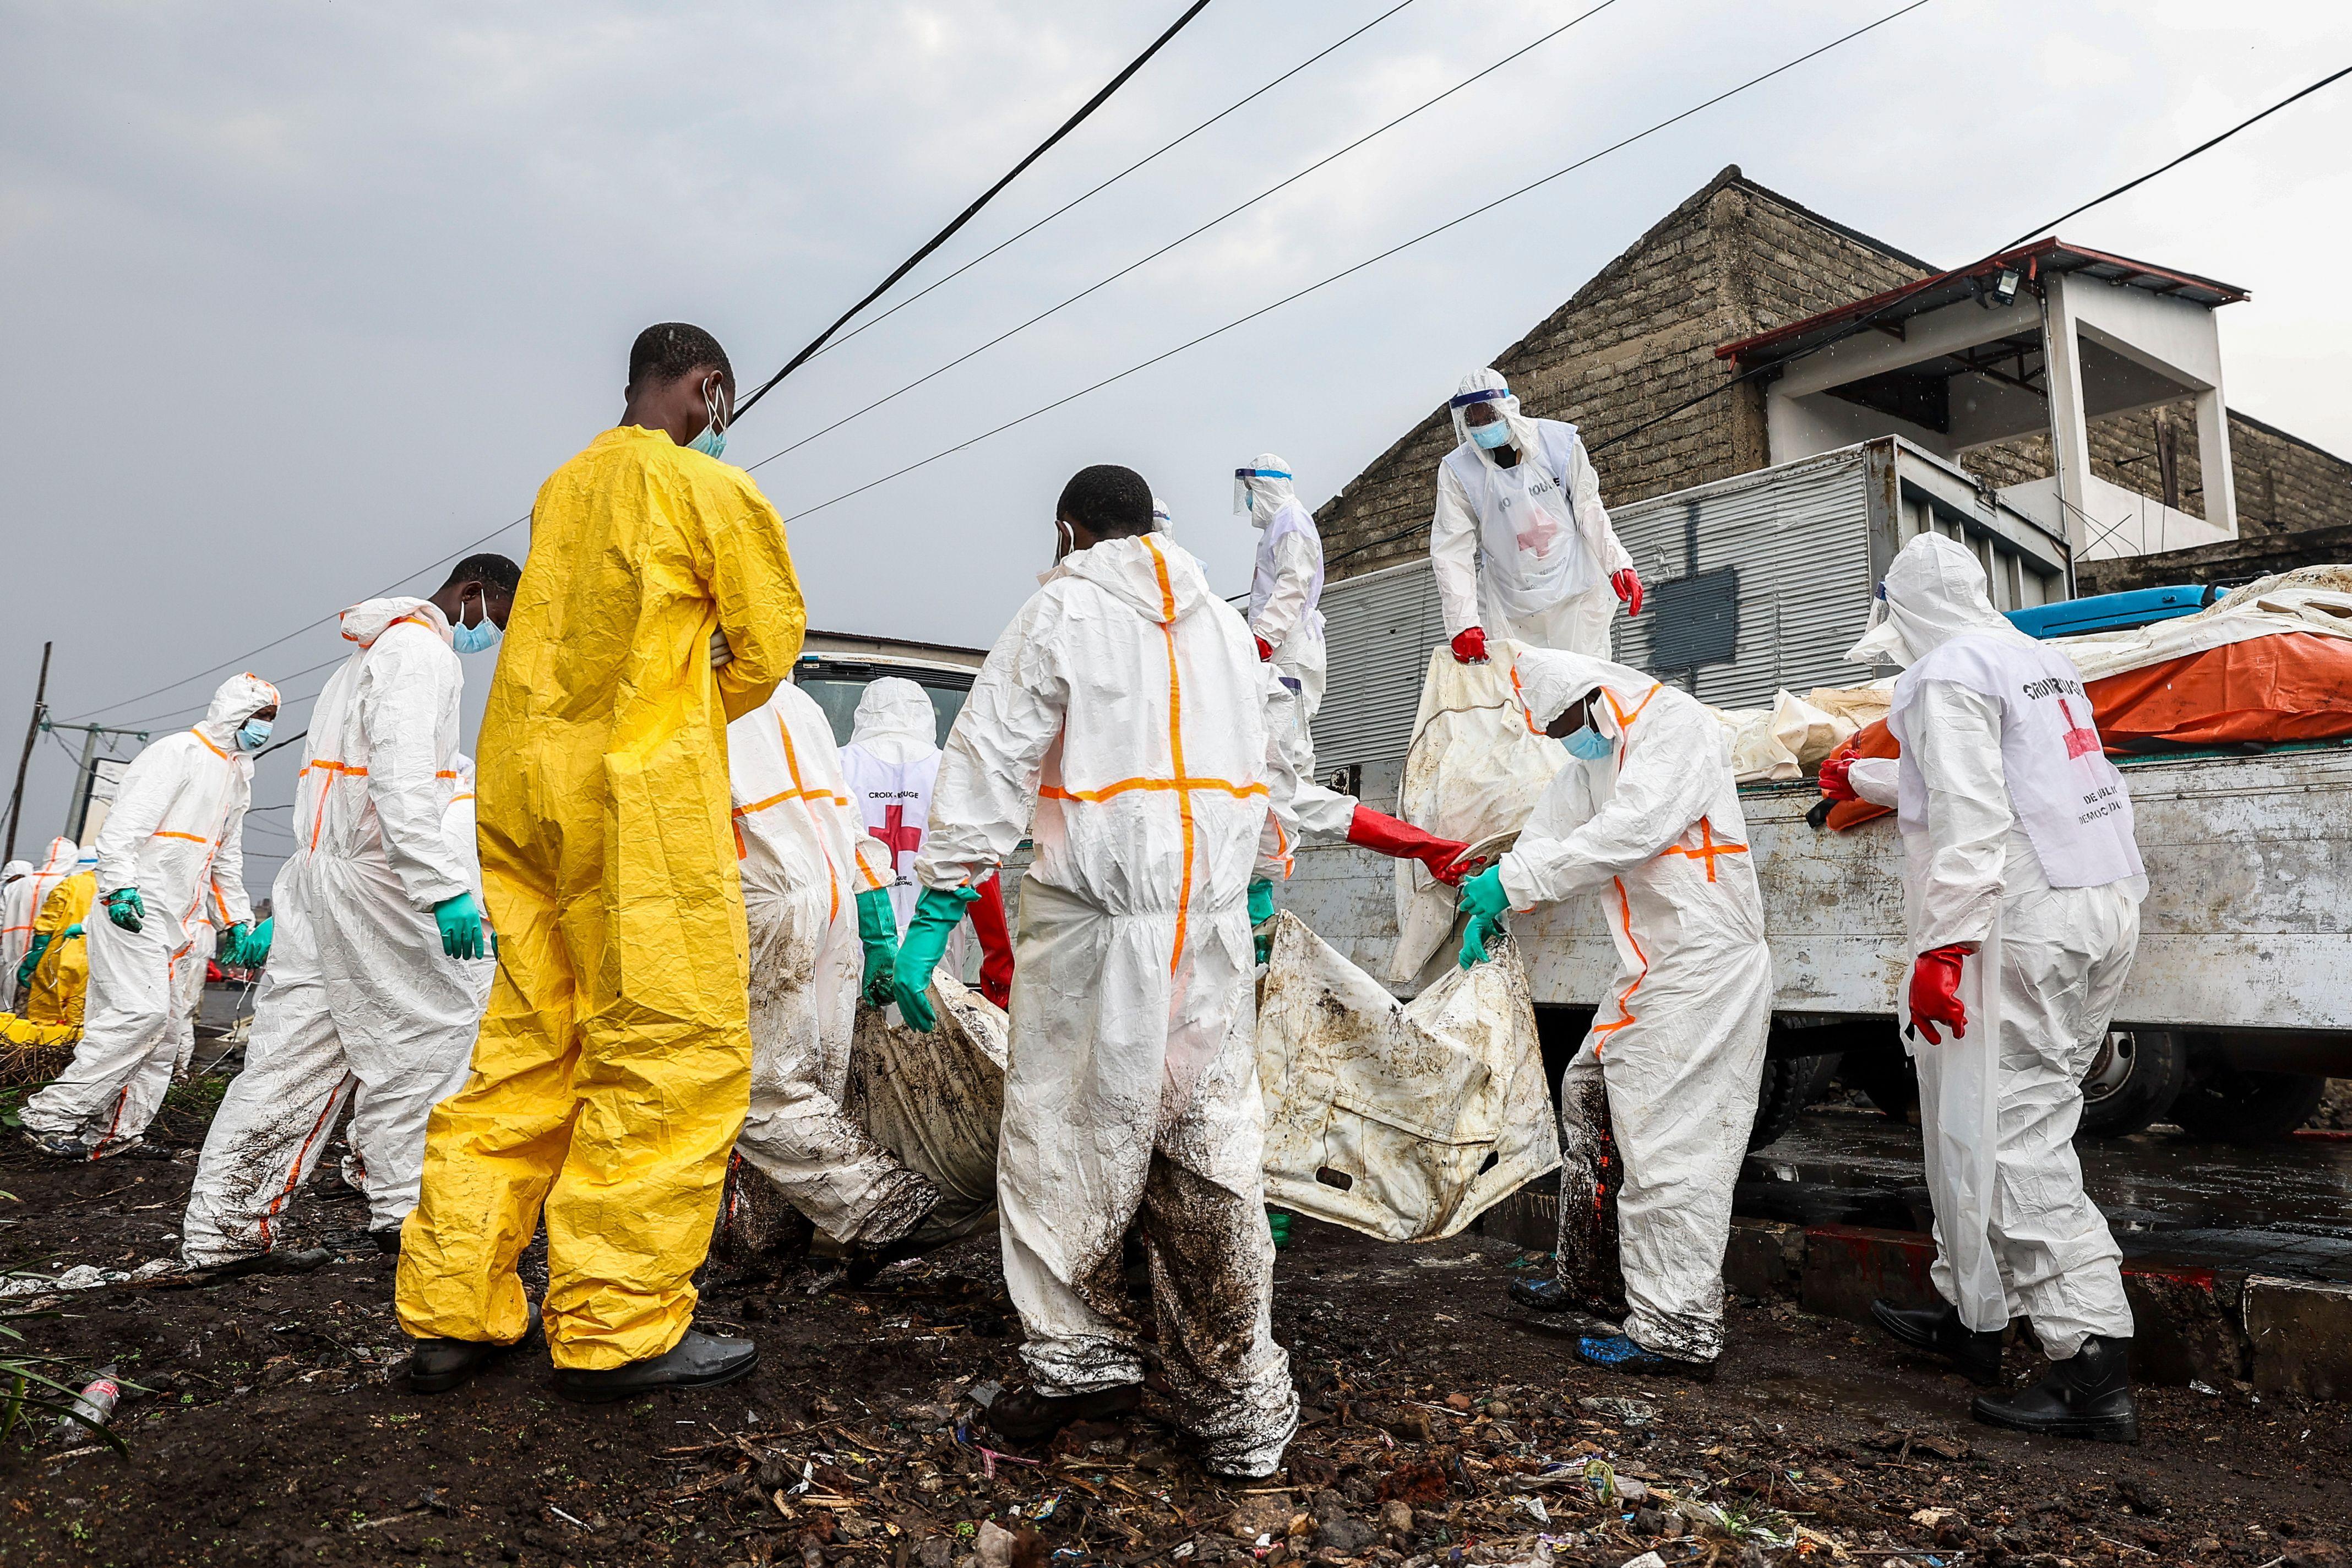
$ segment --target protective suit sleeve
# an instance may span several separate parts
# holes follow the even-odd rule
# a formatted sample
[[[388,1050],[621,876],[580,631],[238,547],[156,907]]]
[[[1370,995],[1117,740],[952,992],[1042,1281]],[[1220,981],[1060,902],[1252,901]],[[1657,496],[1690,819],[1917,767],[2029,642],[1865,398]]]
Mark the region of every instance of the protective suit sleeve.
[[[1973,948],[1990,936],[2001,898],[2006,844],[2013,822],[2000,752],[2000,708],[1998,699],[1951,682],[1929,680],[1921,686],[1906,728],[1907,746],[1925,784],[1930,856],[1924,884],[1919,890],[1914,954],[1962,943]]]
[[[444,795],[437,782],[440,715],[454,706],[462,675],[456,657],[426,626],[395,626],[378,637],[362,667],[355,707],[368,751],[366,786],[381,826],[384,855],[411,906],[425,911],[472,889],[472,877],[445,832]]]
[[[1847,774],[1848,784],[1863,801],[1889,809],[1899,809],[1899,758],[1858,758],[1853,763]]]
[[[1262,767],[1269,788],[1267,813],[1263,825],[1253,877],[1271,882],[1288,879],[1299,837],[1294,801],[1311,784],[1297,773],[1292,756],[1278,739],[1294,725],[1297,699],[1268,666],[1260,666],[1264,680],[1265,743]]]
[[[101,900],[124,888],[137,885],[139,850],[162,825],[176,795],[185,764],[179,747],[156,744],[142,752],[126,769],[96,842],[98,890]]]
[[[233,801],[226,816],[212,865],[212,886],[221,910],[230,925],[249,924],[254,917],[243,879],[243,826],[250,804],[250,764],[241,769],[239,777],[234,786]]]
[[[1661,708],[1641,721],[1643,731],[1635,742],[1620,742],[1624,752],[1612,796],[1562,837],[1531,839],[1525,834],[1500,863],[1501,881],[1516,910],[1564,900],[1652,860],[1703,816],[1724,785],[1723,740],[1719,724],[1701,709]],[[1581,789],[1580,764],[1572,763],[1553,778],[1538,813],[1559,818],[1559,803],[1549,800],[1551,792]]]
[[[1432,527],[1430,552],[1449,640],[1466,629],[1482,625],[1476,592],[1477,519],[1465,490],[1450,468],[1440,465],[1435,508]]]
[[[933,790],[927,837],[913,870],[924,889],[950,889],[968,886],[1003,863],[1026,832],[1045,757],[1061,733],[1070,691],[1052,628],[1058,617],[1051,587],[1034,596],[992,647],[943,748]]]
[[[1310,779],[1300,780],[1291,801],[1301,841],[1347,841],[1359,803],[1356,797],[1336,792]]]
[[[742,476],[735,505],[706,521],[710,589],[732,659],[714,672],[726,718],[730,721],[761,706],[789,675],[801,649],[805,626],[805,607],[791,559],[782,519],[747,476]]]
[[[1605,578],[1634,566],[1633,561],[1616,535],[1601,500],[1597,471],[1590,461],[1580,436],[1573,441],[1570,462],[1569,489],[1578,529],[1594,552]]]
[[[861,820],[857,834],[853,843],[857,889],[860,893],[887,887],[894,879],[893,853],[890,847],[866,832]]]
[[[1295,530],[1284,533],[1275,544],[1275,583],[1251,629],[1254,634],[1278,649],[1297,623],[1304,609],[1317,563],[1309,538],[1302,531]]]

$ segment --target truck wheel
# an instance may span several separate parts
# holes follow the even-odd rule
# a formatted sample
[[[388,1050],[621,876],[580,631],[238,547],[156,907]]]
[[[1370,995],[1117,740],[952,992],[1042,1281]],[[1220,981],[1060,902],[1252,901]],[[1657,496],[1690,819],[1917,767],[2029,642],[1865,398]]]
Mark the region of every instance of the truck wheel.
[[[2194,1138],[2237,1143],[2267,1142],[2285,1138],[2305,1123],[2317,1110],[2325,1095],[2327,1079],[2316,1075],[2221,1069],[2205,1076],[2180,1094],[2172,1107],[2172,1120]]]
[[[1767,1058],[1760,1084],[1758,1110],[1748,1141],[1749,1150],[1759,1149],[1777,1141],[1790,1131],[1834,1071],[1840,1057],[1834,1054],[1776,1059]]]
[[[2100,1138],[2128,1137],[2168,1117],[2181,1090],[2187,1073],[2187,1052],[2178,1037],[2162,1031],[2109,1032],[2083,1082],[2084,1103],[2079,1133]]]
[[[1918,1097],[1916,1075],[1911,1058],[1900,1047],[1846,1053],[1839,1075],[1848,1087],[1860,1089],[1885,1116],[1897,1121],[1915,1121]]]

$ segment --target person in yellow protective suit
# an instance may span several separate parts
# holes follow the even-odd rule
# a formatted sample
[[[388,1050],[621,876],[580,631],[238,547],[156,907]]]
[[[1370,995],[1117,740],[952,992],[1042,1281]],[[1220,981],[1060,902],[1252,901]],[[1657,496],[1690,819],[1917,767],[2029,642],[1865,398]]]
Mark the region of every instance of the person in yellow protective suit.
[[[82,1026],[89,971],[83,926],[97,898],[95,868],[70,875],[52,890],[35,921],[28,957],[34,960],[26,994],[24,1016],[30,1023]]]
[[[28,949],[33,925],[51,891],[76,870],[80,851],[74,840],[61,837],[52,840],[38,865],[24,860],[9,861],[4,888],[0,886],[0,1004],[9,1003],[15,994],[16,974]]]
[[[672,322],[646,329],[632,350],[624,417],[545,481],[534,504],[532,540],[478,738],[478,834],[488,915],[499,935],[499,967],[465,1088],[436,1107],[428,1122],[420,1202],[404,1224],[395,1299],[400,1325],[417,1341],[409,1383],[419,1393],[455,1388],[529,1329],[529,1310],[516,1266],[543,1209],[550,1246],[544,1322],[560,1394],[586,1401],[730,1381],[751,1369],[755,1346],[692,1331],[693,1273],[704,1258],[751,1089],[747,931],[731,828],[725,724],[765,702],[797,658],[805,619],[781,519],[745,472],[716,460],[735,388],[725,353],[707,331]]]

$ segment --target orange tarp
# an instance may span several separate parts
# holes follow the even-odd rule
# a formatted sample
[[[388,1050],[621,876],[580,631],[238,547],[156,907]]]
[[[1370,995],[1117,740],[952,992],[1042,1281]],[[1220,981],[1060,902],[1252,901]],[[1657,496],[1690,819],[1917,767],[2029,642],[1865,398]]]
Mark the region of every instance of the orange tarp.
[[[2260,637],[2087,682],[2099,731],[2110,754],[2130,754],[2168,748],[2301,742],[2352,737],[2352,640],[2317,634],[2288,633]],[[1900,749],[1881,720],[1859,731],[1852,742],[1864,757],[1894,757]],[[1888,813],[1883,807],[1856,800],[1839,804],[1829,813],[1829,826],[1843,830]]]

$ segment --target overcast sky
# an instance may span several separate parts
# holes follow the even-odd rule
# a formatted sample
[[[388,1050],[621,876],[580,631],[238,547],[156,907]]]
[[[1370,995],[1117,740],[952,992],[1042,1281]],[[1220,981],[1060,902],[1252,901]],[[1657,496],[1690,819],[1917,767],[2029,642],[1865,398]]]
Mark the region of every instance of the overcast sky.
[[[1181,9],[1178,0],[461,5],[0,3],[0,731],[11,766],[44,638],[55,638],[54,711],[165,729],[188,722],[218,678],[141,695],[226,659],[312,695],[338,646],[325,627],[247,652],[390,585],[526,512],[538,482],[618,415],[627,344],[646,323],[683,318],[716,331],[748,383],[781,363],[1099,86]],[[1017,337],[758,470],[783,513],[816,626],[953,642],[990,642],[1050,555],[1052,500],[1077,466],[1118,460],[1147,474],[1223,591],[1245,585],[1252,534],[1230,511],[1230,469],[1268,447],[1290,459],[1314,505],[1726,163],[1815,209],[1937,262],[1957,265],[2352,59],[2352,10],[2336,0],[1938,0],[1853,44],[1406,253],[975,447],[828,507],[825,501],[1164,351],[1897,8],[1903,0],[1617,0],[1578,26],[1385,136]],[[1589,8],[1595,0],[1413,0],[1323,61],[797,374],[730,434],[729,458],[748,464],[802,438],[1168,242]],[[2253,291],[2221,321],[2232,405],[2336,450],[2352,451],[2352,308],[2339,277],[2352,205],[2352,81],[2062,231],[2073,240],[2221,278]],[[1177,41],[892,297],[901,299],[1378,16],[1395,0],[1216,0]],[[20,855],[58,830],[73,768],[56,740],[36,749]],[[256,805],[289,801],[296,747],[264,763]],[[258,895],[285,834],[258,826],[247,847]],[[491,669],[469,660],[468,739]],[[489,546],[524,553],[520,527]]]

